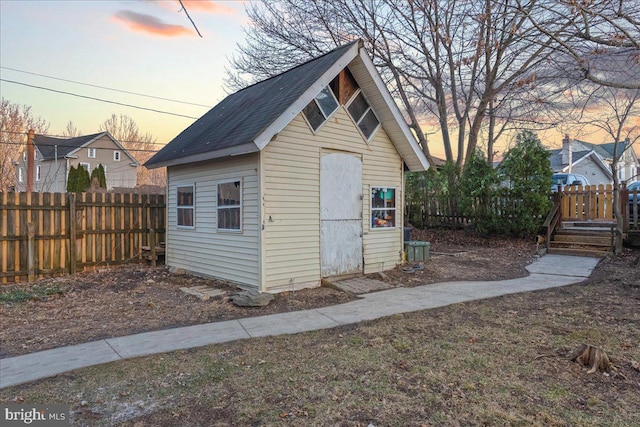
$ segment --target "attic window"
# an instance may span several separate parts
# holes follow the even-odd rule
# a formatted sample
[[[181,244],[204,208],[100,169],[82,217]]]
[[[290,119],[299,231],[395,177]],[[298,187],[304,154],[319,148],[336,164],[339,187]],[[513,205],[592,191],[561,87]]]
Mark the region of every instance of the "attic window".
[[[320,128],[320,126],[338,109],[338,103],[332,91],[328,85],[304,108],[303,112],[309,124],[315,132]]]
[[[378,128],[380,124],[375,114],[361,91],[353,100],[347,108],[351,116],[367,140],[369,140]]]

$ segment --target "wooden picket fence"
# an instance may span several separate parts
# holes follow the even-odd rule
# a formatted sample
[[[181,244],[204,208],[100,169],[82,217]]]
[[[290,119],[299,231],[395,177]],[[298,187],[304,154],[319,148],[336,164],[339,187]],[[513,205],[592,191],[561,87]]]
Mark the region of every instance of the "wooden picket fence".
[[[122,263],[141,258],[143,245],[164,241],[165,231],[165,195],[104,193],[0,193],[0,284],[31,280],[48,276],[75,272],[85,269]]]

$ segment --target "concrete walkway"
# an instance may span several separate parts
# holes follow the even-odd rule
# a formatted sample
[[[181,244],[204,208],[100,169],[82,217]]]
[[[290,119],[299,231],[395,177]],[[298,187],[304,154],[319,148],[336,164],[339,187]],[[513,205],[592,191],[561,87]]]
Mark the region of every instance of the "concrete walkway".
[[[10,358],[0,359],[0,389],[56,375],[67,371],[118,360],[250,338],[274,335],[291,334],[340,326],[397,314],[445,306],[461,302],[489,298],[503,295],[563,286],[580,282],[590,275],[600,259],[558,255],[546,255],[526,267],[530,275],[523,278],[499,281],[459,282],[449,282],[419,286],[412,288],[396,288],[363,295],[361,299],[342,304],[315,309],[277,314],[184,327],[114,338],[38,352]]]

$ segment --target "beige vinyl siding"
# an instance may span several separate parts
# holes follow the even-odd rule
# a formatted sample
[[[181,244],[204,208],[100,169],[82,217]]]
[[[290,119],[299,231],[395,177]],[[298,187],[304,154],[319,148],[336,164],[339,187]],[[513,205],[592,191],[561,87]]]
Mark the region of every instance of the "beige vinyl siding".
[[[265,290],[283,290],[320,284],[320,155],[336,150],[360,154],[363,162],[363,253],[365,274],[394,267],[399,261],[402,242],[402,161],[383,128],[379,128],[368,145],[344,108],[340,106],[338,110],[314,135],[303,117],[299,115],[265,147],[262,153],[263,176],[264,254]],[[397,224],[395,229],[370,230],[370,186],[396,187]]]
[[[258,154],[249,155],[168,168],[167,233],[167,264],[198,274],[220,278],[251,287],[259,287],[259,203]],[[241,178],[242,184],[242,232],[217,231],[217,182]],[[194,228],[176,227],[176,187],[195,185],[195,203]]]

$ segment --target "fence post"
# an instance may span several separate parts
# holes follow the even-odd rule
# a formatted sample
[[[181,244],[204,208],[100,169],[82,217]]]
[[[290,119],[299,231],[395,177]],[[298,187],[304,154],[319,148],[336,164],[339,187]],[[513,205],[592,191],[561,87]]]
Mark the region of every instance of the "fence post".
[[[77,261],[76,246],[76,193],[68,193],[69,197],[69,264],[69,270],[70,274],[75,274],[77,266],[76,265]]]
[[[27,224],[28,228],[28,252],[27,257],[28,281],[31,282],[35,280],[35,258],[36,260],[35,251],[35,225],[32,221]]]
[[[150,247],[151,265],[152,267],[156,267],[156,258],[157,260],[156,251],[156,242],[155,229],[151,228],[149,230],[149,239],[148,239]]]

